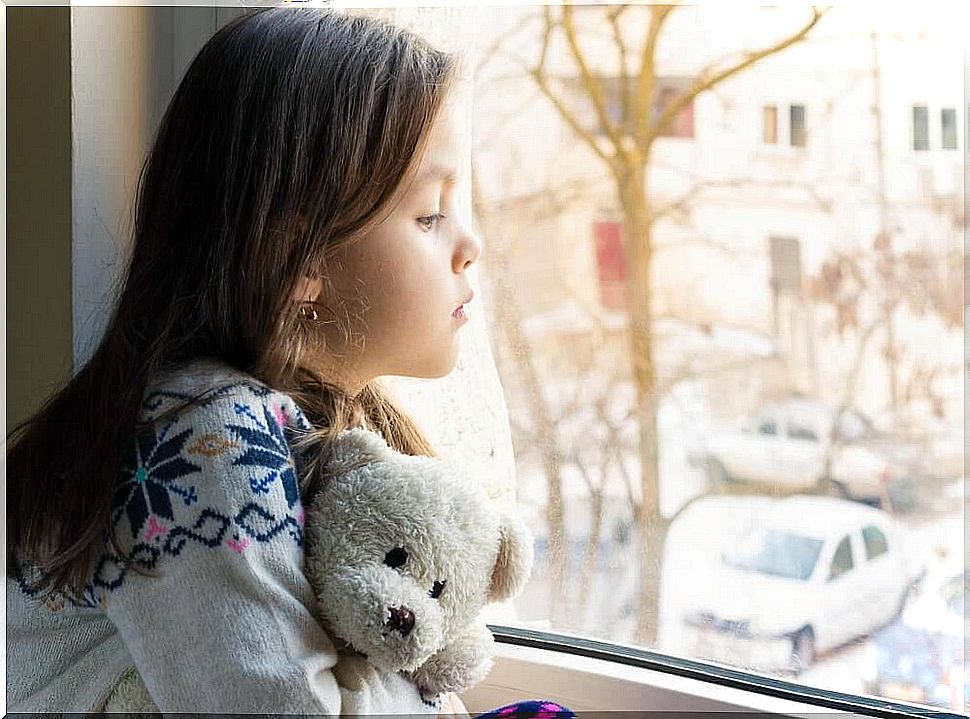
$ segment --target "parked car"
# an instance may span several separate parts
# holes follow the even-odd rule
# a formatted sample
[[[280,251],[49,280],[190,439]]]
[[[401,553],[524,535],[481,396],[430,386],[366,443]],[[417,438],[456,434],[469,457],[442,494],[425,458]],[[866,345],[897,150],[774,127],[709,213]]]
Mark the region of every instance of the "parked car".
[[[961,553],[953,553],[931,566],[914,592],[915,597],[897,620],[875,634],[870,645],[870,666],[873,674],[865,680],[865,691],[875,696],[961,710],[970,703],[970,666],[964,658],[964,640],[970,630],[970,620],[965,615],[965,595],[968,588],[968,576],[965,559]]]
[[[799,673],[813,664],[818,654],[865,635],[890,622],[901,611],[908,593],[921,574],[921,563],[907,547],[905,532],[887,512],[835,497],[796,495],[769,501],[765,510],[725,545],[717,572],[705,584],[705,595],[692,602],[683,615],[682,650],[688,655],[757,670]]]
[[[753,483],[799,491],[803,491],[826,485],[839,496],[880,503],[888,490],[894,508],[911,508],[918,501],[911,465],[914,453],[908,453],[896,442],[886,442],[862,414],[852,409],[843,410],[836,419],[836,410],[818,401],[802,398],[793,399],[768,405],[755,415],[748,427],[710,433],[703,452],[709,483],[713,485],[726,482]]]

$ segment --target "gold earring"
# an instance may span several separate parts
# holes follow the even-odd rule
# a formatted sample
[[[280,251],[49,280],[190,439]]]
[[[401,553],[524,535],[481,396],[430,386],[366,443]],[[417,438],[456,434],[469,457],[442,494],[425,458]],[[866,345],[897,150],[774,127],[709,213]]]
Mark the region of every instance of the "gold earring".
[[[308,309],[307,304],[311,305],[315,304],[312,299],[308,298],[305,304],[300,308],[299,313],[302,318],[308,319],[311,321],[318,321],[318,315],[316,309],[312,306]]]

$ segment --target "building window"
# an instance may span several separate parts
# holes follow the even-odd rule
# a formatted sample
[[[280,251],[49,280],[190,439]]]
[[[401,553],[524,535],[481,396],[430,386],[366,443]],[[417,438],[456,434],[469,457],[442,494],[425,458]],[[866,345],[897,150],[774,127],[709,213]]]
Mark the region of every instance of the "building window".
[[[594,221],[593,226],[597,267],[597,272],[601,304],[606,310],[621,311],[626,310],[626,273],[627,267],[621,221]]]
[[[807,138],[805,111],[805,105],[793,104],[790,107],[790,145],[796,147],[805,147]]]
[[[941,108],[941,145],[943,150],[956,150],[958,146],[956,112],[955,108]]]
[[[653,116],[654,120],[658,119],[663,110],[677,97],[688,88],[693,81],[691,78],[680,78],[666,77],[657,79],[659,87],[653,106]],[[660,137],[694,138],[694,112],[693,99],[674,118],[669,128],[659,133]]]
[[[695,81],[691,77],[658,77],[656,94],[651,110],[651,118],[656,121],[666,106]],[[622,125],[623,117],[623,98],[621,92],[622,83],[620,77],[599,77],[606,100],[606,115],[614,126]],[[568,83],[569,90],[588,119],[585,125],[595,134],[601,136],[606,134],[605,129],[600,125],[587,89],[581,78],[571,78]],[[694,138],[694,104],[692,99],[674,118],[669,127],[662,132],[658,133],[658,137]],[[624,130],[625,134],[632,134],[635,118],[629,117]],[[636,77],[630,77],[631,87],[636,81]]]
[[[807,142],[806,107],[802,104],[787,104],[787,114],[784,110],[785,105],[771,105],[762,106],[762,143],[771,145],[784,144],[794,147],[805,147]]]
[[[925,151],[929,149],[929,120],[928,107],[924,105],[918,105],[912,107],[913,133],[913,151]]]
[[[763,131],[762,136],[762,141],[766,144],[777,144],[778,140],[778,116],[777,107],[773,105],[767,105],[762,108]]]
[[[769,282],[773,292],[788,292],[796,295],[800,293],[802,282],[802,273],[800,253],[800,243],[798,238],[782,236],[769,236],[769,253],[771,274]]]

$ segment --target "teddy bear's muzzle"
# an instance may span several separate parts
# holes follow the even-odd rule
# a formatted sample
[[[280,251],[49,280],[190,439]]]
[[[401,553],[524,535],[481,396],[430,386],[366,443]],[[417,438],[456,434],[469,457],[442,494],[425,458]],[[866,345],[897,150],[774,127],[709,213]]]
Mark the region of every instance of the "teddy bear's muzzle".
[[[402,636],[406,636],[411,632],[414,627],[415,621],[414,613],[407,607],[389,607],[389,618],[386,623],[387,628],[400,632]]]

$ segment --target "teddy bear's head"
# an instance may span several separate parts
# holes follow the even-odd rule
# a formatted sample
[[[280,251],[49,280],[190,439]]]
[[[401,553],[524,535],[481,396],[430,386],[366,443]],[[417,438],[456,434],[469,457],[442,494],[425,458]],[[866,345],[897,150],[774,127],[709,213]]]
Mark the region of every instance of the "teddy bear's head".
[[[461,626],[475,620],[486,603],[512,597],[527,581],[533,560],[532,537],[521,519],[494,509],[483,488],[463,476],[453,463],[436,458],[404,455],[389,447],[381,435],[361,427],[341,432],[320,479],[309,478],[306,493],[305,553],[306,573],[316,592],[322,617],[333,634],[367,657],[373,665],[389,671],[412,671],[445,645]]]

